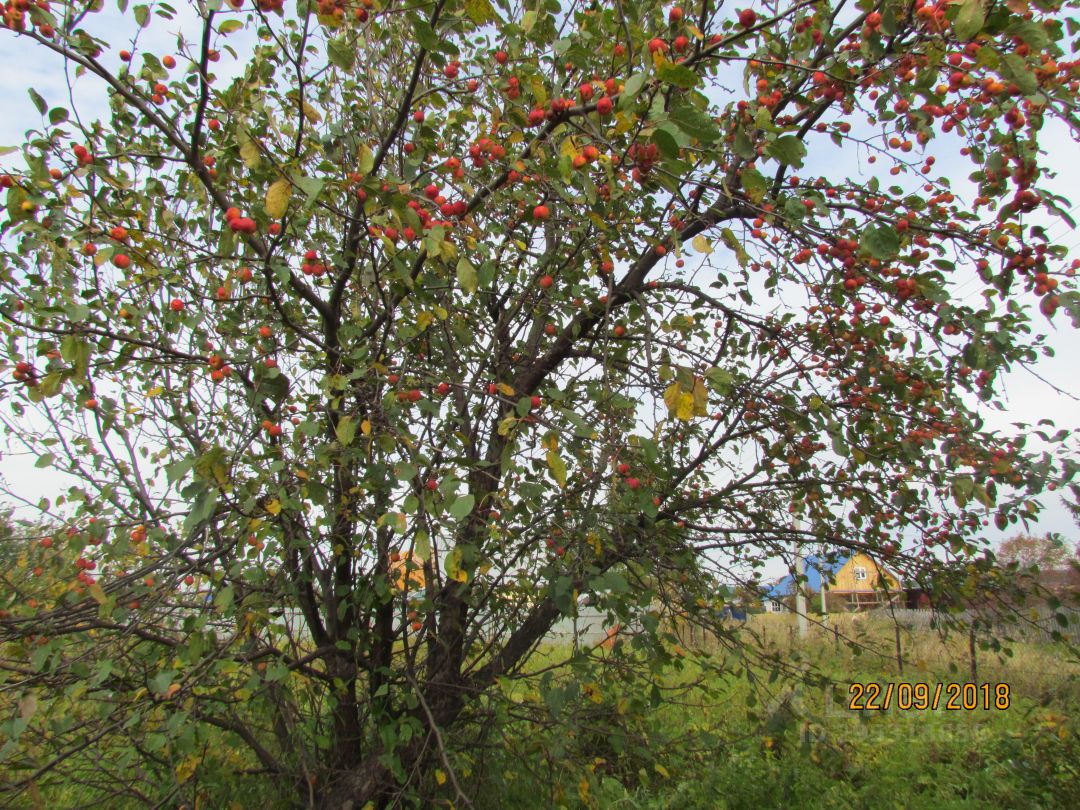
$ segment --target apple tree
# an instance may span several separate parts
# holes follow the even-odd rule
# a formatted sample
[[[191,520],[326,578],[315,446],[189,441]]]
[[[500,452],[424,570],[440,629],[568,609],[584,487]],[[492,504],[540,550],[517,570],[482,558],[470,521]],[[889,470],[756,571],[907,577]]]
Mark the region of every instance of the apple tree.
[[[601,3],[572,0],[198,0],[179,8],[157,0],[5,0],[0,36],[6,64],[42,63],[58,77],[52,99],[27,87],[37,110],[21,145],[3,150],[0,276],[6,493],[56,525],[50,548],[33,547],[58,584],[40,594],[29,567],[10,572],[0,599],[0,688],[7,694],[0,788],[14,795],[80,784],[80,798],[198,802],[207,769],[265,783],[299,803],[338,808],[419,796],[467,801],[468,783],[451,765],[560,618],[574,614],[583,596],[634,634],[610,651],[572,654],[602,692],[607,665],[657,667],[674,658],[660,613],[713,623],[717,578],[751,574],[779,550],[866,551],[901,571],[969,588],[990,565],[984,535],[1038,515],[1040,492],[1066,485],[1076,465],[1050,431],[1039,446],[983,426],[1007,371],[1036,363],[1049,330],[1080,322],[1074,263],[1048,235],[1072,205],[1056,193],[1046,132],[1075,145],[1079,80],[1074,0],[800,0]],[[546,722],[575,723],[559,705],[581,691],[573,678],[540,684]],[[54,472],[56,488],[41,494],[20,486],[17,458]],[[103,750],[124,753],[115,778],[93,777]]]

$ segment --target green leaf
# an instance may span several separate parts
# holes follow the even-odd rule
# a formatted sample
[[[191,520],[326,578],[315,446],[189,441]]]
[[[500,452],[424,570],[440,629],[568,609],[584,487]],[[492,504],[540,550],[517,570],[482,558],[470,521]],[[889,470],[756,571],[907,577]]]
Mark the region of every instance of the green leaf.
[[[327,47],[328,57],[330,62],[345,71],[353,71],[356,61],[356,54],[355,50],[345,38],[337,38],[329,41]]]
[[[475,267],[465,257],[461,257],[457,265],[457,279],[462,289],[467,293],[472,294],[476,292],[478,285],[477,273]]]
[[[883,260],[889,260],[895,258],[899,251],[899,238],[894,229],[886,225],[867,226],[863,231],[860,242],[872,258]]]
[[[350,414],[340,419],[335,429],[335,434],[339,442],[344,446],[349,446],[354,440],[358,426],[357,422]]]
[[[440,41],[434,30],[429,23],[418,18],[413,23],[413,27],[417,42],[427,51],[434,51],[438,49]]]
[[[88,342],[80,339],[74,335],[66,335],[61,342],[61,355],[73,368],[73,377],[80,378],[85,376],[88,371],[92,348]],[[77,320],[85,321],[85,317]]]
[[[746,267],[750,262],[750,256],[732,230],[728,228],[721,229],[721,238],[725,245],[730,250],[735,253],[737,260],[741,267]]]
[[[46,375],[37,387],[37,389],[43,397],[50,397],[58,395],[61,391],[64,378],[62,374],[55,372]]]
[[[233,18],[233,19],[224,20],[218,28],[219,33],[223,35],[227,35],[243,28],[244,24],[241,20]]]
[[[57,107],[50,110],[48,116],[51,124],[58,125],[66,122],[69,118],[69,112],[64,108]]]
[[[953,26],[956,36],[961,40],[969,40],[981,31],[985,20],[985,11],[982,4],[982,0],[960,0],[959,9]]]
[[[1003,57],[1002,63],[1003,73],[1015,83],[1025,95],[1033,95],[1038,89],[1037,79],[1023,58],[1015,54],[1008,54]]]
[[[738,127],[735,134],[734,149],[736,155],[745,160],[753,160],[757,155],[754,145],[746,131],[742,127]]]
[[[466,14],[472,22],[478,25],[482,25],[486,23],[496,21],[498,17],[489,0],[465,0],[464,6]]]
[[[47,452],[39,456],[35,464],[35,468],[45,468],[51,466],[55,460],[55,455]]]
[[[227,586],[215,595],[214,604],[216,609],[221,612],[226,612],[231,608],[234,600],[234,592],[232,586]]]
[[[150,8],[145,5],[139,5],[132,8],[133,15],[138,25],[142,28],[146,28],[150,15]],[[237,20],[230,21],[240,25],[237,27],[242,27],[242,23]]]
[[[676,124],[680,130],[689,136],[698,139],[704,144],[710,144],[720,139],[720,131],[712,117],[694,107],[687,105],[674,108],[669,114],[670,120]]]
[[[797,168],[801,168],[807,152],[806,146],[796,136],[786,135],[768,143],[765,149],[765,153],[785,164]]]
[[[634,74],[625,82],[624,86],[623,95],[631,99],[635,98],[642,88],[647,78],[647,71],[641,71]]]
[[[657,76],[664,82],[688,89],[695,87],[698,82],[700,77],[692,70],[684,65],[670,62],[664,62],[657,70]]]
[[[418,473],[417,467],[408,463],[399,463],[394,466],[394,475],[396,479],[403,481],[411,480],[417,477]]]
[[[651,135],[651,141],[655,143],[664,157],[677,157],[679,153],[679,147],[678,143],[672,134],[668,131],[659,127]]]
[[[27,91],[35,106],[41,115],[45,115],[48,109],[48,105],[41,95],[37,91],[32,88],[28,88]]]
[[[461,520],[468,516],[472,512],[475,501],[474,495],[466,494],[456,498],[449,508],[449,512],[452,517]]]
[[[841,434],[838,431],[831,436],[832,450],[838,455],[845,458],[849,455],[848,447]]]
[[[414,557],[425,562],[429,559],[431,550],[429,533],[422,529],[417,529],[412,551]]]
[[[312,202],[318,197],[325,185],[325,180],[307,177],[295,177],[294,182],[304,193]]]
[[[194,457],[188,457],[166,465],[165,470],[168,482],[171,486],[183,479],[195,464],[197,459]]]
[[[754,167],[742,168],[741,175],[741,180],[743,187],[751,201],[756,204],[760,204],[764,198],[768,187],[768,180]]]
[[[191,510],[185,519],[182,530],[184,535],[188,535],[201,523],[211,517],[215,509],[218,498],[218,490],[207,488],[196,499]]]

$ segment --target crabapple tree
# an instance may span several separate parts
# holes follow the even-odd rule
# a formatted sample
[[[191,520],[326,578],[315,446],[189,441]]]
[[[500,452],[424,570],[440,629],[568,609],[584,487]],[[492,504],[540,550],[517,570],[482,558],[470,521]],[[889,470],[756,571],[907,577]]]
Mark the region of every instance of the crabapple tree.
[[[574,662],[603,692],[608,664],[655,667],[676,659],[661,615],[713,624],[718,580],[751,582],[762,562],[793,545],[820,553],[864,550],[908,577],[971,590],[991,564],[984,535],[1037,515],[1044,490],[1068,486],[1074,463],[1049,432],[1036,454],[1025,439],[983,427],[1006,371],[1036,363],[1047,333],[1080,320],[1074,263],[1047,235],[1071,205],[1055,192],[1045,133],[1076,144],[1079,73],[1074,0],[700,0],[684,5],[548,0],[197,0],[181,7],[135,0],[5,0],[0,41],[8,66],[33,58],[66,79],[66,98],[28,91],[38,110],[21,145],[3,150],[0,279],[5,449],[56,473],[55,491],[28,493],[5,463],[8,500],[28,499],[54,531],[25,541],[0,590],[0,671],[15,705],[6,715],[2,790],[15,794],[82,784],[80,799],[197,803],[217,772],[268,783],[300,803],[336,808],[424,795],[457,802],[471,788],[450,766],[456,750],[484,725],[556,620],[576,612],[581,595],[635,635],[606,652],[575,650]],[[544,722],[574,723],[569,685],[540,683]]]

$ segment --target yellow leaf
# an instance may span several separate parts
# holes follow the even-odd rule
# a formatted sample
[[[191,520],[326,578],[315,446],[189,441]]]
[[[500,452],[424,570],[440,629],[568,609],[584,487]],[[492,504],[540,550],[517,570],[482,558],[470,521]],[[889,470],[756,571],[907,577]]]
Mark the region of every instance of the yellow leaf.
[[[266,509],[270,514],[275,516],[279,515],[282,509],[280,501],[277,499],[273,499],[266,505]]]
[[[513,428],[518,420],[513,415],[506,417],[499,423],[497,432],[501,436],[507,436]]]
[[[462,556],[462,551],[460,547],[455,547],[448,557],[445,567],[446,572],[451,579],[463,583],[468,582],[468,572],[461,566]]]
[[[675,417],[683,421],[690,421],[694,415],[695,403],[694,394],[680,391],[675,411]]]
[[[360,174],[365,175],[370,172],[374,165],[374,154],[367,144],[361,144],[358,154],[358,164],[357,169]]]
[[[565,463],[556,451],[552,450],[548,450],[546,454],[546,459],[553,478],[562,489],[566,486],[567,478],[567,468]]]
[[[691,244],[695,251],[705,254],[711,253],[713,249],[709,240],[700,234],[694,237]]]
[[[500,392],[507,396],[515,396],[515,389],[509,385],[505,383],[498,383],[497,388]]]
[[[435,320],[435,316],[430,312],[425,311],[419,313],[417,316],[417,326],[422,331],[427,329]]]
[[[670,778],[670,774],[665,767],[658,763],[654,763],[654,770],[665,778]]]
[[[621,111],[616,114],[616,128],[615,126],[616,135],[622,134],[628,131],[634,127],[636,123],[636,116],[629,116]]]
[[[191,755],[178,765],[175,770],[177,778],[177,782],[181,784],[189,780],[194,774],[198,766],[201,762],[201,756],[195,755]],[[179,688],[177,684],[170,685],[170,691],[174,685]]]
[[[164,390],[162,386],[156,386],[147,391],[147,397],[150,398],[156,397],[161,395]]]
[[[305,117],[312,123],[319,123],[322,119],[321,115],[315,108],[305,101],[303,104],[303,112]]]
[[[435,776],[437,782],[440,786],[445,784],[447,780],[446,774],[440,769],[436,769]]]
[[[181,687],[179,683],[173,683],[170,684],[166,691],[166,698],[172,698],[176,693],[180,691]]]
[[[708,416],[708,393],[702,377],[694,377],[693,402],[693,414],[696,416]]]
[[[294,474],[299,478],[305,480],[309,478],[308,474],[305,470],[301,469],[297,469]]]
[[[542,80],[539,76],[534,76],[530,81],[530,87],[533,93],[537,106],[542,108],[546,105],[548,97],[546,88]]]
[[[280,219],[286,212],[292,193],[292,184],[286,179],[279,179],[268,188],[265,199],[265,210],[268,216],[273,219]]]
[[[674,382],[665,389],[663,398],[668,410],[669,416],[674,416],[678,405],[681,390],[677,382]]]
[[[98,604],[103,604],[107,601],[107,597],[101,585],[95,582],[90,586],[88,590],[90,594]]]
[[[245,166],[250,169],[255,169],[261,164],[261,153],[257,143],[245,134],[241,134],[240,154]]]
[[[361,431],[363,435],[367,436],[371,434],[372,426],[370,420],[364,419],[361,424]]]

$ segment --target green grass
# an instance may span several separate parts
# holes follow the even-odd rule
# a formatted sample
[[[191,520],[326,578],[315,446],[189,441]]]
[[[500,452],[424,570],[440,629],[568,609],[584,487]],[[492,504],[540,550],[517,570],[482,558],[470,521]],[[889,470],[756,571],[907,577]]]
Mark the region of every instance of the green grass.
[[[766,665],[742,667],[734,655],[706,642],[711,658],[690,661],[680,673],[661,676],[658,685],[669,699],[653,707],[648,679],[610,679],[563,711],[572,731],[558,725],[541,732],[523,723],[511,724],[502,739],[482,756],[475,752],[458,757],[466,777],[480,782],[477,807],[517,809],[543,806],[577,808],[851,808],[1060,808],[1080,805],[1080,737],[1075,710],[1080,703],[1075,656],[1052,645],[1014,645],[1011,656],[977,650],[979,680],[1011,684],[1008,710],[848,711],[846,684],[873,681],[965,682],[970,670],[966,637],[942,638],[922,630],[903,637],[904,675],[898,673],[890,627],[849,627],[865,645],[881,650],[858,655],[821,634],[800,645],[774,617],[763,617],[772,625],[765,628],[765,646],[782,661],[824,673],[837,682],[836,688],[795,684],[782,677],[770,683]],[[524,708],[540,696],[519,684],[507,693]],[[567,651],[548,648],[534,664],[538,669],[556,663]],[[700,680],[700,685],[682,692],[666,690]]]

